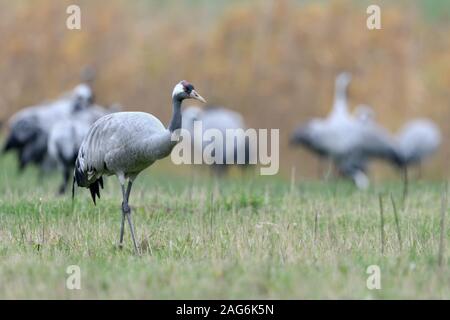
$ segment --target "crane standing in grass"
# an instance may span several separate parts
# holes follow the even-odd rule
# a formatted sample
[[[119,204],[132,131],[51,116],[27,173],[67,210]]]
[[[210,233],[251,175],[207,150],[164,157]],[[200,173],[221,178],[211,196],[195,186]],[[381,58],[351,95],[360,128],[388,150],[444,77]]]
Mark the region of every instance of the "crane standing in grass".
[[[131,211],[128,204],[132,185],[138,174],[156,161],[168,156],[177,142],[172,135],[181,129],[182,123],[181,105],[183,100],[191,98],[202,102],[206,102],[196,91],[192,84],[184,80],[175,86],[172,95],[173,113],[168,128],[165,128],[161,121],[151,114],[140,112],[120,112],[107,115],[96,121],[83,141],[76,160],[74,174],[74,188],[76,183],[79,187],[89,188],[94,204],[96,203],[96,196],[100,198],[100,188],[103,188],[103,175],[116,175],[121,185],[123,198],[122,207],[122,218],[119,244],[122,248],[125,218],[127,218],[134,246],[135,252],[139,253],[131,217]],[[125,185],[128,179],[128,186]]]
[[[246,126],[242,115],[235,111],[224,107],[210,106],[203,109],[192,106],[186,108],[183,112],[183,120],[182,127],[188,131],[191,135],[192,143],[194,147],[192,151],[197,153],[203,156],[205,148],[213,144],[215,152],[221,149],[221,155],[220,160],[216,162],[215,157],[207,159],[208,163],[212,163],[211,167],[216,175],[222,175],[226,174],[228,167],[234,164],[241,165],[241,168],[245,168],[249,164],[254,162],[256,155],[251,152],[250,147],[250,143],[248,139],[245,135]],[[196,136],[194,130],[194,123],[198,121],[201,125],[202,130],[200,139],[209,130],[216,130],[220,131],[223,137],[226,137],[226,132],[229,131],[236,135],[232,145],[227,145],[226,139],[220,142],[213,140],[200,141],[199,143],[195,143]],[[239,164],[238,161],[239,159],[242,159]]]
[[[408,192],[408,167],[414,165],[421,165],[424,160],[436,152],[441,144],[442,138],[441,132],[438,126],[432,121],[428,119],[421,118],[408,121],[399,131],[396,136],[399,153],[401,157],[400,167],[403,171],[404,179],[403,199],[406,199]]]

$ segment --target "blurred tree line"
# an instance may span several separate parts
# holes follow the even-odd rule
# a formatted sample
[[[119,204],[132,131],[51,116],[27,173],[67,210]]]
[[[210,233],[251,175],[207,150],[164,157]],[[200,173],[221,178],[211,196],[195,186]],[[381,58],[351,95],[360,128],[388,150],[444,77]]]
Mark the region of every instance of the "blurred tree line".
[[[152,112],[167,122],[171,114],[170,95],[174,84],[183,78],[191,81],[209,102],[237,110],[244,115],[249,126],[260,128],[280,128],[282,169],[287,173],[294,164],[302,176],[314,175],[317,164],[304,151],[292,151],[288,145],[288,137],[295,125],[312,117],[326,115],[332,104],[335,74],[343,70],[351,71],[354,77],[350,89],[351,106],[361,103],[370,104],[376,111],[378,120],[394,131],[408,119],[420,116],[430,117],[438,122],[443,132],[444,146],[427,171],[430,176],[440,177],[449,171],[449,150],[448,146],[450,106],[450,44],[448,11],[442,10],[444,17],[435,13],[440,1],[370,1],[335,0],[325,1],[275,0],[257,1],[159,1],[91,0],[67,1],[45,0],[0,1],[0,119],[5,119],[19,109],[56,96],[79,82],[82,67],[93,66],[97,72],[94,87],[99,104],[119,102],[126,109]],[[366,27],[366,5],[378,2],[382,9],[382,30],[369,31]],[[78,3],[82,13],[82,30],[67,30],[66,25],[66,6]]]

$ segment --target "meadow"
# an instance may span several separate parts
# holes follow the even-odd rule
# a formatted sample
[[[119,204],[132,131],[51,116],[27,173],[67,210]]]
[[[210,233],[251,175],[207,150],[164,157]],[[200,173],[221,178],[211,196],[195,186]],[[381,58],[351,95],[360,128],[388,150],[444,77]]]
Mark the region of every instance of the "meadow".
[[[441,220],[442,201],[443,183],[417,180],[411,183],[408,199],[402,204],[402,185],[400,180],[376,185],[364,193],[345,182],[292,181],[279,177],[255,177],[250,173],[233,172],[233,178],[218,180],[205,173],[180,175],[167,168],[167,164],[156,165],[143,173],[136,182],[130,202],[142,256],[134,255],[128,228],[125,233],[125,246],[121,251],[117,247],[121,217],[119,187],[115,177],[108,178],[100,201],[94,207],[87,190],[77,189],[74,203],[69,196],[55,196],[59,175],[40,177],[33,167],[17,176],[15,159],[10,155],[0,158],[0,299],[28,298],[35,299],[214,299],[281,299],[348,298],[352,299],[405,298],[450,298],[449,269],[445,246],[439,263]],[[81,270],[81,290],[68,290],[66,286],[68,265],[78,265]],[[371,265],[379,265],[381,272],[381,290],[371,290],[366,287],[367,269]],[[383,234],[381,230],[380,196],[383,201]],[[391,201],[391,194],[397,207],[397,224]],[[446,227],[442,243],[448,242],[450,235]]]

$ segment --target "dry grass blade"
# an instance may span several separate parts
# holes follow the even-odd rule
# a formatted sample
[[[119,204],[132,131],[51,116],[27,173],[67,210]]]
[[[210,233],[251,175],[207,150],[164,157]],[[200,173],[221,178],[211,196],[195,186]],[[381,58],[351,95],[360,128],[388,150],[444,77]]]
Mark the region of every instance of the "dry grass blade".
[[[403,192],[402,201],[404,207],[408,194],[408,188],[409,190],[408,183],[408,169],[406,165],[405,168],[403,170]]]
[[[395,220],[396,226],[397,235],[398,239],[399,245],[400,250],[402,250],[402,239],[401,234],[400,223],[397,208],[395,201],[392,194],[390,194],[390,196],[393,208]]]
[[[317,240],[318,228],[319,211],[317,209],[315,213],[314,226],[314,239],[313,237],[314,244],[315,244]]]
[[[380,220],[380,229],[381,247],[381,252],[382,256],[384,254],[385,242],[384,223],[383,201],[382,196],[383,195],[379,194],[379,202]]]
[[[438,264],[441,268],[442,267],[444,258],[445,242],[445,219],[447,208],[447,197],[448,183],[446,183],[442,192],[441,197],[441,209],[440,230],[440,236],[439,247],[438,260]]]
[[[328,229],[329,239],[335,244],[336,244],[337,238],[336,227],[332,211],[331,207],[330,209],[326,210],[328,211],[329,220]]]

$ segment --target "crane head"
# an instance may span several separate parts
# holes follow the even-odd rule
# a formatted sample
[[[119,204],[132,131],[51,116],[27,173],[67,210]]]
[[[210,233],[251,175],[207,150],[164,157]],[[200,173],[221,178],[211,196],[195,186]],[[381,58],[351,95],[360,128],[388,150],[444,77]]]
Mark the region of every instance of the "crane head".
[[[347,72],[341,72],[336,78],[335,82],[336,84],[336,88],[339,90],[344,91],[348,87],[350,83],[352,78],[351,73]]]
[[[180,82],[174,87],[174,89],[172,94],[172,98],[175,98],[181,101],[181,100],[188,99],[193,99],[206,103],[206,100],[197,93],[193,85],[188,82],[188,81],[184,80]]]
[[[76,111],[82,110],[94,103],[94,95],[89,85],[85,84],[80,84],[73,90],[73,94],[74,108],[72,108]]]

